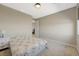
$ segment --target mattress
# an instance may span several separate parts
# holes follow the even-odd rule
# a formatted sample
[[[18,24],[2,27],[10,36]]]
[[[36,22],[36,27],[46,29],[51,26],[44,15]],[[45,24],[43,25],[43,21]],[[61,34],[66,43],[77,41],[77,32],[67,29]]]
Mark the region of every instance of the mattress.
[[[37,38],[33,38],[29,40],[28,39],[24,39],[20,38],[18,39],[14,39],[10,41],[10,45],[11,51],[13,56],[36,56],[37,55],[47,47],[47,41],[42,39]]]

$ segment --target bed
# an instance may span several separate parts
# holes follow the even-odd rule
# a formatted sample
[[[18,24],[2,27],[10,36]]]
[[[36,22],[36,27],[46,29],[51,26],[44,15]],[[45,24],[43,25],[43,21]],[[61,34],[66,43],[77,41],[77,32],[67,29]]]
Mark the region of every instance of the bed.
[[[36,56],[37,55],[47,47],[47,41],[45,40],[33,37],[32,39],[22,38],[24,37],[21,37],[17,38],[11,39],[10,44],[11,51],[13,56]]]

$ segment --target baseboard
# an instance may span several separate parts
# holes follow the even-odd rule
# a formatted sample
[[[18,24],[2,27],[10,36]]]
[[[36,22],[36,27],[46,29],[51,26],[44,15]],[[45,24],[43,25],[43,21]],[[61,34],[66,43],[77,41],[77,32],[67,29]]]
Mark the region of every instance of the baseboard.
[[[76,48],[76,45],[67,43],[65,42],[54,40],[54,41],[58,42],[58,43],[63,45],[68,46],[75,48]]]

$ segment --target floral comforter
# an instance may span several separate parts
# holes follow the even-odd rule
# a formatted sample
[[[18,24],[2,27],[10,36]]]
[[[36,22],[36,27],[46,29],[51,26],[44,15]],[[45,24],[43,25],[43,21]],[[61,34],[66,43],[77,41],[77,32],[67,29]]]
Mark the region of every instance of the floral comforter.
[[[9,47],[9,38],[0,38],[0,50],[5,48]]]
[[[42,39],[37,38],[33,38],[29,40],[24,38],[25,39],[21,38],[15,38],[17,39],[13,39],[10,41],[10,45],[11,51],[13,56],[36,56],[37,55],[47,47],[47,41]]]

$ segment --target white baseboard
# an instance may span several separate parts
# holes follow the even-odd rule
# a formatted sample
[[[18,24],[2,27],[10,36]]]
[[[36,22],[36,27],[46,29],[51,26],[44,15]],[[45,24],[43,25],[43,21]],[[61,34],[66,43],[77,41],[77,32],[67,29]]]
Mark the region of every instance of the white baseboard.
[[[76,48],[76,45],[67,43],[65,42],[54,40],[55,41],[59,43],[60,44],[68,46],[75,48]]]

